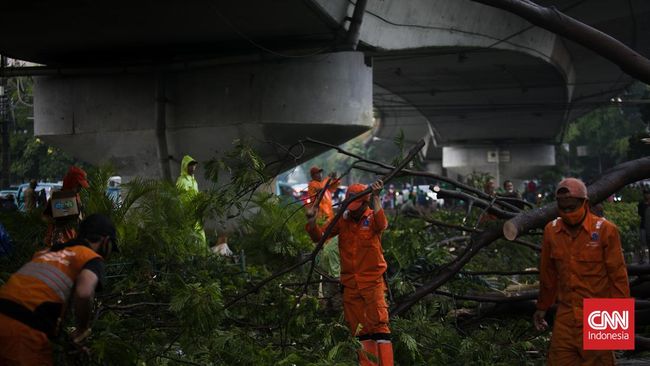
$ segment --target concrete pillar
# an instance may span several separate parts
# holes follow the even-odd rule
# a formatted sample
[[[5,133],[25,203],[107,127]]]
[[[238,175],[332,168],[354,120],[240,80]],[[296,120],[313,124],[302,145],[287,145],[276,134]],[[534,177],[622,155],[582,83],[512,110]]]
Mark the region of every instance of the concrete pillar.
[[[372,69],[365,64],[363,54],[356,52],[341,52],[305,58],[243,64],[213,66],[177,71],[168,71],[164,73],[165,123],[168,153],[174,158],[170,163],[172,178],[178,176],[181,157],[187,153],[202,163],[230,149],[235,139],[247,139],[270,161],[282,155],[269,141],[285,144],[291,144],[307,136],[338,144],[357,136],[371,127],[373,122],[372,97]],[[94,164],[110,163],[124,176],[161,177],[157,138],[162,132],[156,94],[156,73],[147,73],[122,75],[47,77],[37,78],[34,85],[35,107],[35,135],[77,157]],[[314,149],[307,152],[305,159],[318,152]],[[199,167],[198,177],[203,176]]]
[[[551,145],[523,145],[497,146],[489,145],[487,146],[451,146],[443,147],[442,154],[442,167],[448,169],[450,173],[463,175],[464,176],[476,172],[488,173],[496,178],[497,185],[501,185],[504,180],[526,179],[539,172],[546,167],[555,165],[555,147]]]

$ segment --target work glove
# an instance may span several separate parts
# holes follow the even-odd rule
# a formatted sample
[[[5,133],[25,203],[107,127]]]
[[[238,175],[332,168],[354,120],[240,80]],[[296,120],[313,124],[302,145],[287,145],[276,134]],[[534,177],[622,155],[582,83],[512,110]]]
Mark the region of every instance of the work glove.
[[[222,243],[212,248],[212,252],[218,255],[229,257],[233,255],[233,253],[229,247],[227,243]]]

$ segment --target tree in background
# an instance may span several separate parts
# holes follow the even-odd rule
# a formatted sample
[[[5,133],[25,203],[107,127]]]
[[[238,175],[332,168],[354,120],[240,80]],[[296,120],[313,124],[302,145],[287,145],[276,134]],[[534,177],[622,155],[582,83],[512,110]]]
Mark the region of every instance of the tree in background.
[[[49,146],[40,139],[34,136],[33,109],[33,95],[32,91],[33,81],[31,77],[17,77],[8,79],[7,92],[9,102],[10,140],[11,182],[17,183],[27,181],[32,178],[44,180],[60,180],[69,166],[74,164],[79,165],[78,161],[56,148]]]
[[[568,143],[570,147],[569,157],[557,159],[562,162],[570,158],[570,174],[575,174],[590,181],[612,167],[635,156],[639,157],[648,155],[649,146],[644,144],[639,140],[647,134],[646,127],[650,119],[647,105],[625,107],[621,104],[610,104],[597,109],[572,122],[568,126],[563,142]],[[642,84],[634,84],[619,98],[613,98],[613,100],[633,100],[642,99],[649,94],[648,87]]]

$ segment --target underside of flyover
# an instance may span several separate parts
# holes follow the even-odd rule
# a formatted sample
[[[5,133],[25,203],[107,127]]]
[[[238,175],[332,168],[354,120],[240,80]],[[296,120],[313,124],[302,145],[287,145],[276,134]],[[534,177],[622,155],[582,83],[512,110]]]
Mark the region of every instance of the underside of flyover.
[[[538,151],[526,167],[502,165],[500,171],[523,177],[555,160],[548,158],[568,122],[603,104],[633,81],[615,65],[581,46],[539,28],[514,15],[467,0],[368,0],[359,37],[362,54],[338,53],[345,39],[355,3],[345,0],[299,0],[232,2],[197,0],[184,2],[162,1],[100,3],[80,0],[62,4],[28,0],[4,5],[0,54],[45,65],[29,72],[45,76],[36,85],[36,130],[47,140],[94,164],[109,159],[129,175],[147,165],[146,175],[160,175],[160,111],[156,94],[157,76],[165,75],[165,134],[170,156],[193,152],[203,159],[227,148],[235,138],[252,137],[269,161],[279,156],[268,140],[288,144],[308,135],[339,144],[371,128],[374,114],[379,117],[374,139],[380,148],[392,154],[391,140],[403,131],[407,144],[423,137],[428,141],[425,154],[432,169],[466,174],[468,169],[487,170],[495,169],[485,158],[490,151]],[[540,1],[617,38],[647,57],[650,53],[650,3],[642,0],[612,1],[557,0]],[[27,17],[33,20],[31,27],[21,28],[21,20]],[[310,150],[303,156],[303,160],[319,152]],[[5,70],[19,75],[23,70]],[[89,149],[88,140],[97,145]]]

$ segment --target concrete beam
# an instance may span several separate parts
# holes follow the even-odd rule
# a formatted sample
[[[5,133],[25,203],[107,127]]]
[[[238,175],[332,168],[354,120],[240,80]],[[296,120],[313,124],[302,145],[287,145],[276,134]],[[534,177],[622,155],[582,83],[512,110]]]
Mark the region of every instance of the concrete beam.
[[[299,59],[190,70],[165,74],[166,134],[169,153],[177,162],[187,153],[200,161],[206,161],[231,148],[234,139],[247,139],[270,161],[283,154],[266,141],[290,145],[307,135],[338,144],[357,136],[373,125],[372,94],[372,69],[365,64],[363,53],[344,52]],[[156,116],[156,81],[154,73],[130,75],[108,76],[50,77],[37,78],[34,89],[35,101],[35,135],[92,164],[112,163],[120,174],[127,176],[139,175],[159,177],[162,172],[157,161]],[[178,174],[178,164],[170,161],[173,177]],[[317,149],[305,153],[304,160],[315,154]]]

